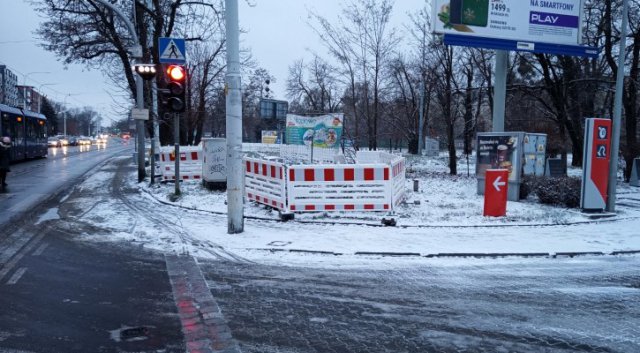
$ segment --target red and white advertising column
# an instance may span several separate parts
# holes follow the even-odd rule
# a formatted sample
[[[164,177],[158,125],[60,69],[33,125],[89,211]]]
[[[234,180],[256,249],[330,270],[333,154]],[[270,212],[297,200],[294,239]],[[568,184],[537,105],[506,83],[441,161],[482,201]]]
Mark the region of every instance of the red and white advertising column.
[[[609,173],[610,152],[611,138],[611,120],[607,119],[590,118],[586,119],[585,130],[585,138],[583,164],[583,175],[581,193],[581,208],[585,210],[601,211],[606,208]]]
[[[483,216],[501,217],[506,215],[508,188],[508,183],[509,171],[505,169],[486,169],[485,180],[484,207]]]

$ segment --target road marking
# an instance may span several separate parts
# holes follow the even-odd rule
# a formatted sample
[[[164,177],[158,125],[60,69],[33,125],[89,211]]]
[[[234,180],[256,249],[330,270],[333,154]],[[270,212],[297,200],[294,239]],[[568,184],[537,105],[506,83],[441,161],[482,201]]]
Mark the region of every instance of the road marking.
[[[8,280],[6,284],[9,285],[14,285],[17,283],[27,270],[29,268],[25,267],[21,267],[16,271],[12,277]]]
[[[48,243],[44,243],[37,248],[32,254],[32,256],[37,256],[41,255],[44,251],[49,245]]]
[[[28,244],[13,257],[5,266],[0,272],[0,280],[2,280],[23,257],[27,253],[31,251],[40,241],[44,236],[44,232],[34,238],[33,241]]]

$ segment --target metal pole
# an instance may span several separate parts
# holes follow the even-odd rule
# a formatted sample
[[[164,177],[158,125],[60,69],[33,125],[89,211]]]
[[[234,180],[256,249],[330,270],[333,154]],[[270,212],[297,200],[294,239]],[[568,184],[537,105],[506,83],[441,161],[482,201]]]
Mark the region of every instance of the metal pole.
[[[419,125],[418,140],[419,138],[418,145],[418,156],[422,156],[424,145],[423,137],[424,117],[424,81],[424,77],[420,81],[419,104],[420,104],[419,109]]]
[[[495,58],[496,61],[494,77],[495,75],[494,90],[493,113],[493,124],[492,132],[504,132],[505,118],[506,92],[506,79],[508,67],[509,51],[497,50]]]
[[[227,148],[227,193],[228,215],[228,234],[242,233],[244,228],[243,207],[243,180],[244,182],[242,163],[242,115],[241,82],[239,48],[238,0],[225,0],[225,9],[227,57],[226,92],[226,126]]]
[[[150,109],[152,117],[152,121],[154,136],[151,140],[149,161],[150,160],[150,183],[152,186],[155,182],[155,162],[156,141],[157,137],[155,128],[157,124],[157,87],[154,79],[152,82],[152,103]]]
[[[138,142],[138,152],[137,156],[138,166],[138,182],[144,181],[146,175],[145,174],[145,127],[144,120],[138,119],[136,122],[136,126]],[[136,102],[137,108],[141,109],[144,107],[143,96],[143,78],[136,74]]]
[[[617,183],[617,170],[619,149],[621,128],[622,105],[624,85],[625,57],[628,20],[628,0],[623,0],[623,9],[621,34],[619,48],[618,67],[616,81],[616,88],[614,100],[614,112],[612,124],[613,135],[612,135],[610,164],[606,210],[609,212],[615,212],[616,193]]]
[[[175,195],[177,196],[181,194],[180,187],[180,162],[179,164],[180,158],[180,118],[179,120],[180,115],[178,113],[174,113],[174,145],[175,167]]]

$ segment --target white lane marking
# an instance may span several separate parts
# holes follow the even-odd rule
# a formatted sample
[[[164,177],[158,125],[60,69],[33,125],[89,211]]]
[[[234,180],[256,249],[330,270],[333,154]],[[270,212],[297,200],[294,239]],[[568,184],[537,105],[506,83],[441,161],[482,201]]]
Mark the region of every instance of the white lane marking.
[[[16,264],[19,261],[23,258],[25,254],[31,251],[41,240],[45,234],[43,233],[36,237],[25,247],[10,260],[0,272],[0,280],[2,280],[12,269]]]
[[[33,237],[33,233],[29,234],[22,231],[17,232],[13,233],[5,240],[5,245],[0,247],[0,266],[8,262],[9,259],[19,252],[21,248],[27,244]]]
[[[41,255],[44,251],[49,245],[48,243],[44,243],[37,248],[32,254],[32,256],[37,256]]]
[[[25,267],[21,267],[16,271],[12,277],[8,280],[6,284],[9,285],[14,285],[17,283],[27,270],[29,268]]]

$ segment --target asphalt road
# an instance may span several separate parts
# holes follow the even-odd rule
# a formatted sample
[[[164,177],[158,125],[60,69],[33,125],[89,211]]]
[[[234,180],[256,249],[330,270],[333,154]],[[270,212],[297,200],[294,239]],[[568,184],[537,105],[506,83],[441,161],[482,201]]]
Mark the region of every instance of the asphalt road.
[[[8,192],[0,197],[0,352],[41,352],[45,353],[88,352],[180,352],[186,351],[180,318],[167,268],[164,254],[117,243],[89,243],[78,240],[80,234],[109,235],[108,230],[68,220],[64,208],[73,208],[74,196],[79,190],[74,187],[82,182],[86,174],[115,156],[131,154],[131,146],[120,144],[117,140],[105,148],[82,149],[78,147],[65,149],[50,149],[50,158],[14,164],[10,175]]]
[[[632,256],[626,257],[603,256],[568,259],[521,259],[448,261],[440,259],[415,262],[393,269],[376,269],[375,258],[371,258],[371,268],[350,269],[346,268],[320,269],[217,261],[203,264],[203,271],[214,296],[243,352],[337,352],[640,352],[640,258]]]

